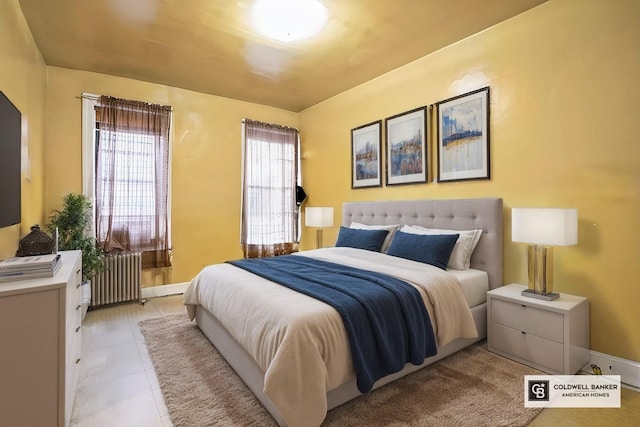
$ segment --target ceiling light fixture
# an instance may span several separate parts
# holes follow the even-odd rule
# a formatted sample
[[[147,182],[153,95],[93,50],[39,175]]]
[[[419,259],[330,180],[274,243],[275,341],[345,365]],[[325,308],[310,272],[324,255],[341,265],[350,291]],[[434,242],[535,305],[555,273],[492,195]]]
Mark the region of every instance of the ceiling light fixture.
[[[257,0],[251,10],[251,21],[258,32],[266,37],[283,42],[290,42],[305,39],[314,36],[322,29],[328,18],[328,10],[317,0]]]

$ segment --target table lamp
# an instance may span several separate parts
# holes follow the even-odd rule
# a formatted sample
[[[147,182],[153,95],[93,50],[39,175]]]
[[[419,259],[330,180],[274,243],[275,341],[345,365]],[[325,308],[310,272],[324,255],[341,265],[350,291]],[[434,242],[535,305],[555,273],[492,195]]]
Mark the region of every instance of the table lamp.
[[[528,252],[528,289],[522,291],[522,295],[547,300],[554,300],[560,295],[553,292],[553,246],[567,246],[577,244],[577,209],[553,208],[512,208],[512,242],[518,242],[529,243]]]
[[[333,226],[333,220],[334,214],[333,207],[306,207],[305,212],[305,226],[310,227],[318,227],[316,234],[317,248],[322,248],[323,227],[329,227]]]

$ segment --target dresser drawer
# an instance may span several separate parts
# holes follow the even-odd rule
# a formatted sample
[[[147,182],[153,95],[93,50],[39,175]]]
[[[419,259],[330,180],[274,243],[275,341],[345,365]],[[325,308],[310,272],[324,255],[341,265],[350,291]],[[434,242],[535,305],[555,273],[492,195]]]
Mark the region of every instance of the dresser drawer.
[[[82,303],[81,298],[76,298],[74,297],[72,301],[67,301],[66,322],[66,330],[74,330],[81,324],[82,320]],[[69,297],[69,295],[66,296]]]
[[[491,298],[491,320],[496,323],[533,335],[560,343],[564,343],[563,330],[564,316],[561,314],[541,309],[521,303],[507,301],[495,298]]]
[[[68,338],[66,345],[67,358],[66,359],[67,369],[73,371],[78,363],[81,356],[81,333],[74,330]]]
[[[490,326],[492,335],[491,342],[492,350],[498,351],[511,355],[554,372],[564,373],[563,358],[563,345],[557,342],[542,338],[538,336],[520,331],[494,322]]]
[[[70,315],[73,313],[80,313],[79,319],[81,323],[82,301],[81,270],[81,267],[79,263],[75,263],[73,267],[73,277],[67,286],[66,302],[67,324],[67,328],[74,324],[74,329],[77,324],[76,317]]]
[[[69,425],[70,418],[73,410],[74,398],[76,394],[80,371],[79,366],[81,351],[81,335],[80,331],[76,332],[74,328],[71,332],[68,331],[66,346],[66,351],[67,351],[65,364],[66,368],[65,383],[65,425]]]

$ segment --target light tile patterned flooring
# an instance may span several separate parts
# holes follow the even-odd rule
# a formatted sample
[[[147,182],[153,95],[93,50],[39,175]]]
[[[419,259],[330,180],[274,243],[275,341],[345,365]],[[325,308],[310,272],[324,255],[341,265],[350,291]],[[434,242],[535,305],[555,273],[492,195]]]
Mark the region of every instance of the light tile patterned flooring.
[[[172,426],[148,352],[138,325],[140,320],[178,313],[187,313],[182,303],[182,295],[149,299],[144,305],[132,303],[111,306],[88,311],[82,325],[82,352],[80,366],[80,376],[71,425],[81,427],[165,427]]]

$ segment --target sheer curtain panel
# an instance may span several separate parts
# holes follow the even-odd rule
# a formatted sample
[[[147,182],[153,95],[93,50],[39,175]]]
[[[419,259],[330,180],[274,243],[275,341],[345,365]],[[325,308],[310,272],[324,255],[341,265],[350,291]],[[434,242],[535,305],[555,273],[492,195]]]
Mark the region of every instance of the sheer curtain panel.
[[[169,181],[169,141],[171,117],[171,107],[101,96],[96,111],[96,236],[106,252],[143,252],[143,268],[162,268],[171,266],[170,246]]]
[[[296,188],[298,172],[298,130],[291,128],[244,119],[243,124],[243,182],[241,218],[241,244],[245,258],[266,257],[291,253],[298,250],[299,234],[298,207],[296,203]]]

